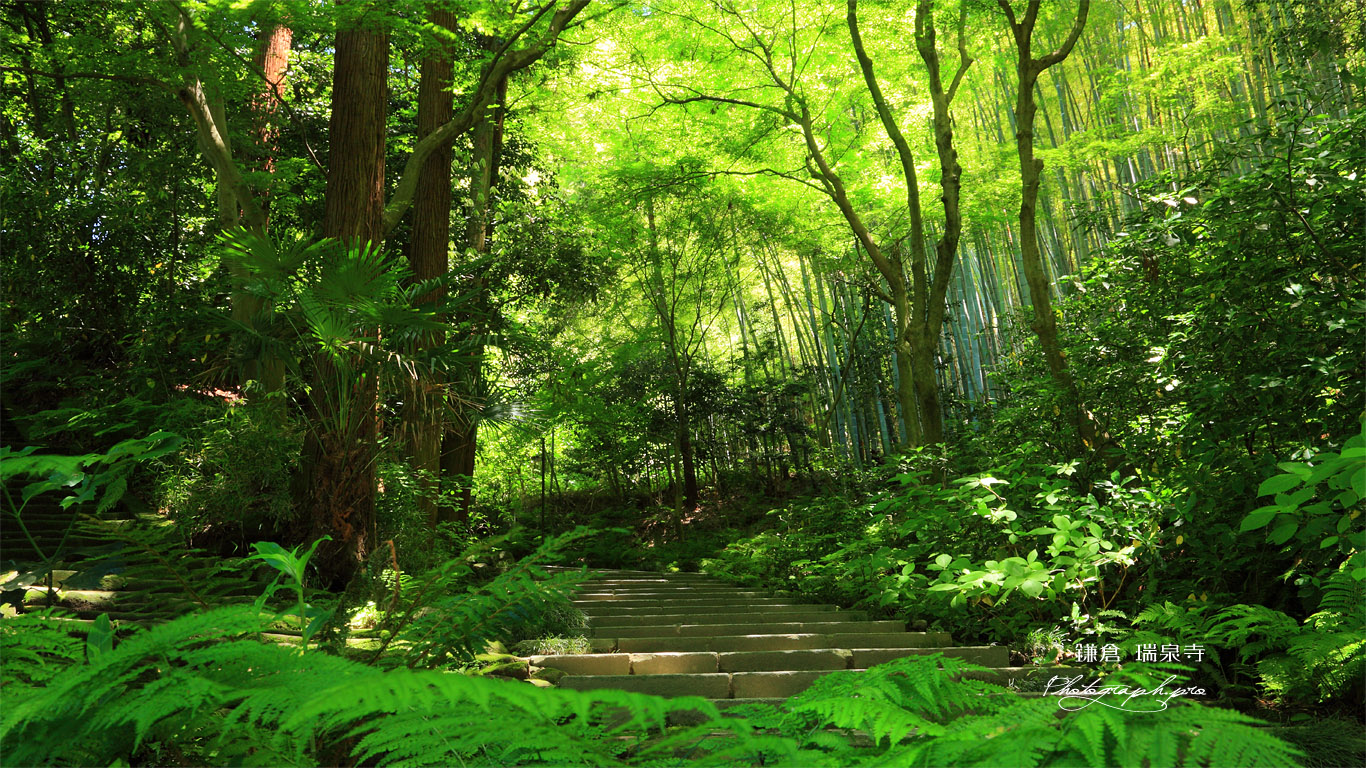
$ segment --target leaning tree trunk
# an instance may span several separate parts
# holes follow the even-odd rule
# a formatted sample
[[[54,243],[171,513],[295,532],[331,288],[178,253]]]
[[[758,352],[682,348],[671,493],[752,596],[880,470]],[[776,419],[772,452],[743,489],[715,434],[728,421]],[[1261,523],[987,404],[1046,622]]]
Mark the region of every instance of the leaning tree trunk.
[[[349,580],[368,553],[373,538],[377,423],[376,379],[359,358],[352,360],[348,370],[320,357],[318,389],[339,393],[337,400],[315,395],[312,401],[313,428],[304,450],[304,477],[313,536],[330,535],[333,540],[319,548],[318,567],[325,581],[335,586]],[[329,130],[329,160],[322,234],[355,248],[378,246],[382,239],[387,81],[388,33],[381,30],[356,27],[338,30],[335,43],[333,92]]]

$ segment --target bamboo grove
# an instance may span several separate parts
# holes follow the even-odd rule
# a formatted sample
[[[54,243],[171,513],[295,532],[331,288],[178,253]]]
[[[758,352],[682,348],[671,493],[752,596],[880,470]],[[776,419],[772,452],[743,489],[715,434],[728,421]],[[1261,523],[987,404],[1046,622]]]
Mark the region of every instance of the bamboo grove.
[[[554,154],[572,162],[614,157],[620,166],[606,176],[562,169],[566,192],[598,186],[582,198],[607,209],[604,179],[631,201],[613,213],[656,235],[666,227],[702,255],[670,250],[674,278],[709,283],[709,289],[671,307],[695,326],[685,357],[704,360],[733,387],[731,409],[709,408],[685,430],[702,448],[701,471],[714,483],[730,469],[758,468],[774,484],[820,457],[854,466],[870,465],[906,446],[929,444],[896,396],[911,368],[897,365],[898,320],[885,275],[872,268],[865,243],[840,218],[809,149],[820,144],[867,211],[875,247],[911,250],[914,227],[885,200],[899,185],[896,141],[879,129],[875,96],[862,88],[841,9],[786,6],[750,17],[723,3],[712,6],[662,5],[619,22],[579,73],[552,79],[552,88],[587,87],[589,114],[573,135],[552,125],[535,134]],[[1217,144],[1255,133],[1294,109],[1343,115],[1360,104],[1361,91],[1330,49],[1359,56],[1360,33],[1347,10],[1310,3],[1098,2],[1078,19],[1077,8],[1045,3],[1034,34],[1036,58],[1063,42],[1073,25],[1082,28],[1069,53],[1034,77],[1032,147],[1042,165],[1037,207],[1037,251],[1054,302],[1075,294],[1092,258],[1136,212],[1192,204],[1172,182],[1163,200],[1134,194],[1145,181],[1199,169]],[[965,3],[935,10],[945,81],[963,67],[950,111],[961,177],[961,234],[949,255],[943,324],[931,360],[948,432],[970,431],[1005,395],[993,372],[1043,361],[1030,329],[1033,299],[1021,233],[1017,50],[1002,4]],[[904,123],[929,201],[941,195],[929,90],[908,43],[898,41],[933,4],[916,9],[869,6],[868,46]],[[649,489],[687,485],[679,435],[663,433],[634,465],[604,452],[592,470],[619,488],[633,481]],[[801,147],[798,88],[780,76],[803,69],[811,90],[825,100],[813,144]],[[808,58],[778,65],[775,82],[708,79],[713,71],[799,50]],[[744,114],[764,89],[789,92],[768,123]],[[642,322],[631,334],[659,333],[667,350],[679,343],[675,318]],[[932,252],[945,236],[943,210],[927,204],[923,238]],[[629,285],[649,303],[683,287],[644,279]],[[592,455],[594,415],[584,414],[579,444]],[[662,394],[677,401],[685,383],[674,382]],[[912,263],[896,259],[909,285]],[[572,455],[577,438],[560,436]],[[1076,318],[1057,319],[1065,334]],[[620,298],[608,315],[628,311]]]

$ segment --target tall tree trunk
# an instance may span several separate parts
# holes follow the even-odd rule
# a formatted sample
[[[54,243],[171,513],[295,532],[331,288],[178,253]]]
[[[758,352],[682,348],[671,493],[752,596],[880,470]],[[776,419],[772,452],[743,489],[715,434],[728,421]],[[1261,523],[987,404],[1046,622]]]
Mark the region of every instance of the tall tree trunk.
[[[414,201],[412,229],[408,258],[415,279],[419,281],[439,278],[447,274],[450,239],[452,146],[448,141],[432,152],[422,168]],[[435,371],[421,373],[412,379],[404,417],[409,452],[413,466],[427,474],[427,493],[419,499],[419,509],[433,527],[439,521],[438,504],[435,497],[440,485],[442,436],[445,428],[444,383]],[[454,110],[451,86],[453,74],[451,46],[443,45],[431,51],[421,64],[418,102],[417,129],[419,140],[451,120]],[[443,28],[455,31],[458,21],[454,14],[432,5],[430,21]],[[422,298],[422,302],[439,303],[445,299],[445,289],[440,289]],[[439,332],[418,343],[429,348],[444,343]]]
[[[697,507],[700,494],[687,400],[692,362],[690,350],[680,348],[679,336],[673,302],[663,277],[663,255],[658,242],[653,198],[647,198],[646,206],[651,268],[650,277],[654,295],[653,302],[661,327],[667,360],[672,374],[673,391],[672,395],[681,478],[682,494],[677,501],[690,512]]]
[[[476,316],[470,350],[473,361],[457,385],[464,398],[452,405],[454,413],[443,438],[441,465],[443,478],[460,483],[456,504],[438,511],[444,521],[467,520],[473,503],[473,480],[476,469],[480,402],[471,407],[465,403],[478,400],[483,388],[482,360],[485,348],[484,322]],[[487,253],[492,226],[490,210],[493,190],[497,183],[499,160],[502,149],[507,81],[503,78],[497,85],[495,107],[474,127],[469,169],[470,209],[466,221],[464,239],[466,248],[480,254]],[[476,313],[491,313],[489,287],[480,276],[474,283]],[[485,40],[485,47],[493,47],[496,41]]]
[[[333,541],[319,548],[319,567],[326,581],[336,586],[350,579],[369,551],[374,526],[375,466],[377,427],[377,395],[374,375],[357,358],[349,376],[325,361],[319,361],[322,380],[313,386],[338,392],[344,404],[315,397],[316,422],[305,447],[304,470],[314,535],[330,535]],[[329,157],[322,234],[354,248],[377,248],[382,239],[387,91],[388,32],[356,25],[336,31],[333,94],[329,127]]]
[[[252,143],[247,153],[254,171],[270,176],[275,171],[279,131],[274,121],[287,72],[292,42],[292,29],[277,18],[260,21],[254,64],[264,79],[252,100]],[[284,361],[274,354],[264,353],[250,362],[244,374],[246,379],[258,381],[259,387],[252,395],[265,395],[283,390],[286,370]],[[244,292],[235,292],[231,299],[232,318],[248,327],[253,327],[255,317],[262,309],[262,300]],[[269,216],[270,189],[267,183],[260,186],[258,200],[264,216]],[[264,400],[279,418],[283,418],[283,402],[277,398]],[[232,204],[235,210],[237,203],[234,197]],[[263,229],[268,223],[268,217],[263,223]]]
[[[1032,37],[1041,0],[1030,0],[1024,16],[1017,19],[1009,0],[998,0],[1007,17],[1017,48],[1016,140],[1022,180],[1022,196],[1019,214],[1021,258],[1033,310],[1031,328],[1039,340],[1050,375],[1068,402],[1069,418],[1083,444],[1092,449],[1098,448],[1099,430],[1092,416],[1086,412],[1061,350],[1047,269],[1040,251],[1037,227],[1037,201],[1043,162],[1035,156],[1033,144],[1036,112],[1035,87],[1041,72],[1065,59],[1070,53],[1085,26],[1091,0],[1082,0],[1071,32],[1059,49],[1037,59],[1032,52]]]
[[[897,330],[895,349],[900,369],[899,398],[908,429],[914,423],[911,414],[918,416],[919,434],[911,430],[912,445],[933,445],[943,441],[943,419],[934,360],[942,329],[946,300],[962,225],[959,203],[961,170],[955,151],[950,106],[973,59],[966,52],[966,4],[961,8],[958,23],[959,66],[947,85],[941,75],[932,0],[920,0],[915,15],[915,45],[927,69],[934,114],[933,125],[940,170],[945,229],[936,246],[932,273],[929,267],[924,222],[913,153],[904,137],[877,80],[872,59],[867,54],[857,23],[857,0],[847,0],[847,25],[866,85],[880,119],[897,152],[902,167],[910,219],[911,282],[908,287],[899,250],[884,252],[852,208],[841,185],[821,157],[814,158],[835,191],[834,197],[862,245],[889,286],[881,297],[893,307]],[[909,372],[902,360],[909,357]],[[814,142],[807,136],[808,149]]]

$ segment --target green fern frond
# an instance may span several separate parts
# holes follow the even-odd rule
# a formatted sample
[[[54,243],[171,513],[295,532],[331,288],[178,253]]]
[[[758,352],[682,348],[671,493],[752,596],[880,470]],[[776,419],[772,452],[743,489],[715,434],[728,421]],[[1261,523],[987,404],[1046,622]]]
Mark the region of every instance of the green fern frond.
[[[201,682],[172,661],[192,647],[257,630],[261,624],[254,606],[239,606],[196,614],[130,636],[113,649],[95,656],[88,664],[70,666],[28,697],[8,703],[0,724],[0,742],[7,744],[6,759],[14,764],[45,764],[80,757],[83,762],[91,755],[115,755],[136,749],[154,726],[179,715],[211,710],[225,693],[224,688],[210,680]]]
[[[73,632],[73,621],[64,617],[56,608],[12,617],[0,618],[0,685],[5,692],[5,697],[13,701],[19,688],[40,686],[69,666],[84,658],[84,641]]]
[[[586,571],[564,571],[548,574],[540,565],[573,540],[590,534],[589,529],[577,529],[546,542],[535,553],[484,585],[465,587],[459,583],[469,571],[459,564],[443,566],[429,574],[425,584],[386,629],[405,644],[403,663],[411,668],[430,668],[467,661],[490,640],[504,639],[519,628],[530,624],[547,611],[568,605],[573,590],[589,577]]]
[[[997,705],[992,698],[982,696],[1001,689],[979,681],[957,679],[965,672],[985,669],[979,666],[940,654],[904,658],[860,672],[837,672],[821,677],[807,690],[789,701],[787,708],[794,713],[814,715],[823,724],[866,731],[878,742],[897,743],[913,733],[936,735],[944,732],[944,722],[973,709],[994,709]]]
[[[1347,571],[1350,561],[1345,561],[1340,568],[1325,581],[1323,595],[1320,601],[1319,609],[1306,623],[1320,630],[1328,630],[1340,628],[1361,632],[1366,630],[1366,581],[1359,581],[1351,576]]]
[[[1265,652],[1285,649],[1300,632],[1300,626],[1294,619],[1283,613],[1260,605],[1236,604],[1219,611],[1213,618],[1208,630],[1210,640],[1226,647],[1239,649],[1240,656],[1245,659],[1258,656]]]
[[[1057,719],[1058,709],[1055,699],[1022,699],[1002,692],[1004,705],[995,712],[983,715],[966,715],[953,721],[943,733],[933,738],[917,738],[902,746],[891,750],[873,765],[970,766],[1019,766],[1025,768],[1042,764],[1055,749],[1054,745],[1058,742]]]
[[[1232,710],[1190,704],[1171,708],[1150,721],[1135,716],[1132,723],[1135,727],[1149,730],[1162,729],[1191,734],[1183,746],[1181,765],[1236,766],[1278,768],[1292,768],[1299,764],[1300,752],[1289,744],[1275,737],[1262,722]]]

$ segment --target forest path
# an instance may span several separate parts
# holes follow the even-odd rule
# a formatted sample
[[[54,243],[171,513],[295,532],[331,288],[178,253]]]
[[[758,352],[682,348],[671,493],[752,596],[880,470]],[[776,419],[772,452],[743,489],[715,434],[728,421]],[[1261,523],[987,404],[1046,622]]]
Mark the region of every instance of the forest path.
[[[899,658],[918,654],[941,653],[992,668],[983,678],[1002,684],[1028,673],[1031,668],[1010,668],[1006,646],[956,646],[947,632],[908,632],[903,621],[870,621],[865,611],[841,609],[833,605],[801,604],[794,599],[734,586],[703,574],[601,570],[581,588],[572,602],[589,617],[593,654],[530,657],[534,665],[563,671],[560,687],[579,690],[614,689],[671,697],[695,695],[715,700],[777,700],[799,693],[821,676],[837,670],[860,670]]]

